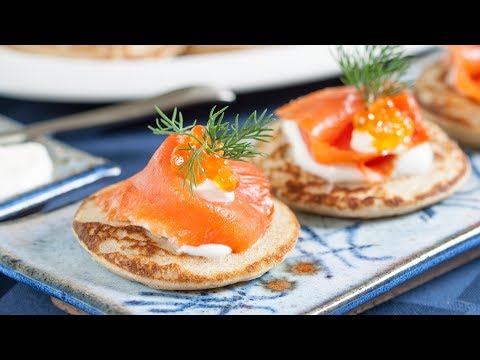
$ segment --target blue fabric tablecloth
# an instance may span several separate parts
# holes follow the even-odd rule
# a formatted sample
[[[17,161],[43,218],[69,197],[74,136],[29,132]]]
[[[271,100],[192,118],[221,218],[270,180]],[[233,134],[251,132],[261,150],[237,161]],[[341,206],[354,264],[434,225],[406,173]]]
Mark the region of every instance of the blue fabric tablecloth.
[[[130,176],[144,167],[149,158],[159,145],[160,139],[145,128],[155,118],[152,111],[152,118],[139,120],[129,126],[83,130],[56,136],[56,138],[70,145],[95,155],[107,158],[119,164],[122,168],[122,174],[119,178],[103,180],[95,184],[56,199],[46,204],[43,210],[48,210],[78,200],[108,184]],[[365,312],[369,314],[480,314],[480,260],[476,260],[388,302]],[[0,274],[0,314],[65,314],[51,304],[49,296]],[[77,104],[61,104],[49,102],[24,101],[0,97],[0,113],[26,124],[89,109],[99,105]],[[249,113],[255,109],[260,110],[267,108],[271,111],[286,101],[324,86],[337,83],[336,81],[306,84],[273,91],[252,93],[239,96],[238,100],[230,107],[229,113]],[[202,116],[208,114],[211,104],[186,108],[184,114],[186,119],[197,119],[202,121]]]

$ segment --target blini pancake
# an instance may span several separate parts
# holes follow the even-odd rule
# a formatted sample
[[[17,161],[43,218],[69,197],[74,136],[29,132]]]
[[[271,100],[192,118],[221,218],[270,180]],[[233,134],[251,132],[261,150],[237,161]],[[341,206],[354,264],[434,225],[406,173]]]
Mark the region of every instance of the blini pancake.
[[[73,230],[81,244],[92,256],[95,261],[109,270],[125,278],[142,283],[153,288],[169,290],[195,290],[215,288],[256,278],[282,262],[295,245],[299,234],[299,225],[295,215],[280,201],[274,200],[274,214],[271,223],[262,237],[245,252],[217,258],[198,257],[184,254],[176,255],[161,248],[157,239],[144,228],[130,224],[110,223],[95,203],[95,193],[84,201],[75,215],[73,226]]]

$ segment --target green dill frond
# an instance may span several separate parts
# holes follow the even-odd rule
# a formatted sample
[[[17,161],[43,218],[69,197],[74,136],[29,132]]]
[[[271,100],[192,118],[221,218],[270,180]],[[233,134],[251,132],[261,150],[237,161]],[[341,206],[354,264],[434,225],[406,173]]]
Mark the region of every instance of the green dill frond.
[[[274,130],[268,126],[274,120],[271,114],[266,116],[268,110],[265,110],[258,116],[256,111],[250,114],[241,126],[238,113],[233,123],[222,123],[225,108],[214,114],[215,115],[221,112],[222,115],[217,122],[214,116],[210,116],[210,118],[206,125],[207,133],[212,141],[212,147],[216,153],[223,151],[222,157],[226,159],[239,160],[243,158],[250,158],[263,154],[254,149],[252,141],[257,141],[268,142],[271,137],[268,133]]]
[[[191,151],[192,153],[185,163],[180,167],[180,173],[183,178],[183,186],[184,188],[188,185],[192,194],[194,189],[197,185],[197,175],[200,170],[201,172],[201,161],[203,160],[202,155],[204,147],[203,146],[197,149],[188,144],[188,148],[182,148],[181,150]]]
[[[360,94],[367,104],[371,103],[381,96],[390,96],[398,93],[410,84],[401,80],[410,66],[410,59],[405,53],[401,45],[369,45],[359,46],[354,49],[347,49],[344,45],[339,45],[336,49],[335,57],[343,73],[341,80],[345,85],[350,85],[355,86]]]

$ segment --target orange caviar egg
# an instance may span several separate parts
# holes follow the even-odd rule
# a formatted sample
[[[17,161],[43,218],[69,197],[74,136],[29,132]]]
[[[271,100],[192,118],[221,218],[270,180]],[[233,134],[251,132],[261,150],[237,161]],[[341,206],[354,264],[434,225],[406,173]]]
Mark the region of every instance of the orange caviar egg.
[[[221,157],[224,153],[224,150],[219,150],[214,153],[209,153],[203,149],[200,160],[200,166],[195,169],[195,177],[197,186],[207,179],[214,181],[218,187],[225,191],[233,191],[239,186],[239,180],[237,174],[229,168],[227,161]],[[184,141],[177,145],[172,152],[170,160],[172,170],[180,176],[184,176],[187,170],[184,164],[189,160],[193,152],[189,150],[189,146],[198,149],[203,145],[194,139],[185,136]],[[192,128],[191,133],[201,141],[205,141],[205,126],[197,125]],[[218,143],[217,149],[223,147],[223,143]],[[192,181],[190,173],[186,180]]]
[[[182,144],[177,145],[174,149],[171,156],[171,167],[176,173],[180,172],[181,168],[184,164],[190,157],[192,153],[188,150],[184,150],[189,146],[185,143],[180,143]]]
[[[204,141],[205,130],[204,126],[200,125],[197,125],[193,127],[191,131],[191,134],[198,138],[199,140]]]
[[[222,190],[230,192],[235,190],[238,186],[239,184],[239,180],[237,174],[228,168],[224,166],[225,167],[222,167],[218,170],[217,174],[213,180],[216,182],[217,186],[221,188]]]
[[[216,150],[216,154],[220,155],[218,156],[222,156],[224,155],[224,151],[222,150]],[[224,145],[223,141],[222,143],[221,141],[216,147],[216,149],[221,149]]]
[[[402,144],[407,145],[412,142],[412,137],[415,131],[415,125],[413,119],[394,105],[393,101],[388,97],[381,97],[368,106],[368,108],[357,112],[353,117],[353,125],[355,130],[369,133],[374,138],[373,145],[380,153],[389,153]]]
[[[202,164],[203,169],[208,179],[213,180],[217,174],[221,167],[225,166],[226,164],[226,160],[220,157],[215,154],[209,154],[204,158],[206,159]]]

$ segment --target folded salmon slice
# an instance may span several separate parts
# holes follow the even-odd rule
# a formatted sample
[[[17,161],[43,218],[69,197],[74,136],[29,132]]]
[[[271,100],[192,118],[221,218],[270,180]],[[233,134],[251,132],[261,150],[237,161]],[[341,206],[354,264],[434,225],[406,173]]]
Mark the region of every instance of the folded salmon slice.
[[[365,103],[354,87],[346,86],[341,86],[320,90],[299,98],[277,109],[276,113],[280,118],[296,121],[302,133],[304,139],[313,157],[318,163],[330,165],[348,164],[358,167],[364,175],[366,180],[370,182],[382,181],[388,178],[392,172],[395,155],[380,156],[375,154],[369,154],[359,153],[353,150],[350,145],[353,129],[353,115],[365,108]],[[417,145],[427,140],[428,137],[422,124],[421,115],[417,104],[411,93],[403,92],[390,98],[399,110],[406,113],[414,120],[415,130],[412,140],[412,146]]]
[[[446,46],[451,52],[453,63],[451,76],[454,83],[454,85],[459,92],[471,98],[476,101],[480,102],[480,45],[450,45]]]
[[[235,191],[235,200],[227,203],[211,202],[191,194],[188,186],[183,187],[183,179],[172,171],[170,164],[171,154],[175,147],[182,142],[183,137],[178,135],[170,135],[155,153],[145,169],[116,186],[100,193],[96,200],[98,205],[104,210],[110,220],[126,222],[146,228],[155,235],[176,239],[178,245],[199,246],[203,244],[222,244],[231,247],[234,253],[243,252],[256,242],[263,234],[269,225],[274,211],[269,181],[253,164],[237,161],[229,161],[229,167],[239,175],[240,183]]]

